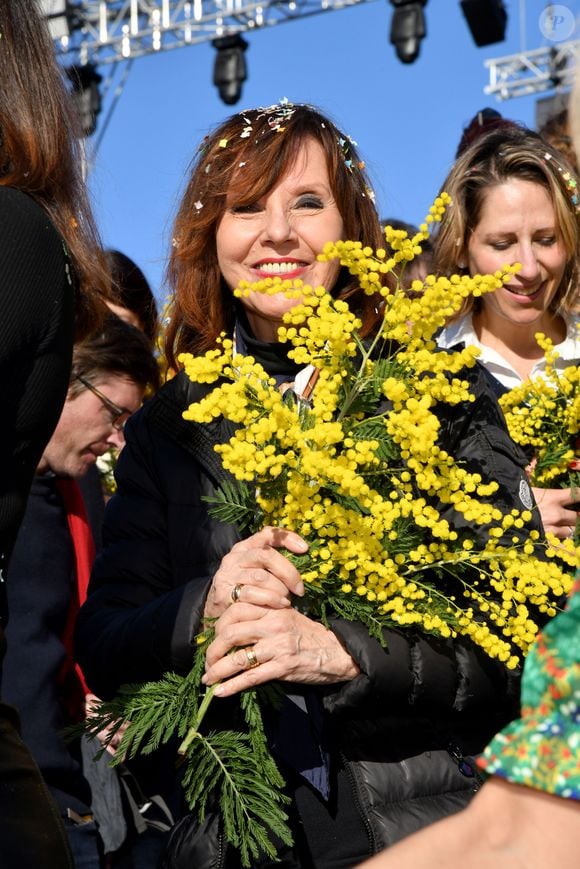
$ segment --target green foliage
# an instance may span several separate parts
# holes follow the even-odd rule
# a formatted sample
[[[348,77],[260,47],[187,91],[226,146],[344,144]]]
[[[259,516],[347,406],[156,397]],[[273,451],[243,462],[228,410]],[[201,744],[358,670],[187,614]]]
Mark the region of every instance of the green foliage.
[[[362,440],[376,440],[379,445],[375,455],[384,463],[388,464],[390,472],[402,470],[402,461],[401,468],[393,468],[392,461],[400,458],[400,451],[398,447],[391,438],[385,436],[385,426],[384,417],[368,417],[353,427],[352,435],[355,439]],[[375,473],[381,479],[385,476],[385,468],[381,466]]]
[[[208,630],[198,641],[193,667],[185,677],[169,672],[158,682],[123,686],[112,701],[102,702],[80,730],[96,736],[105,726],[113,728],[105,745],[125,722],[126,728],[112,765],[139,754],[148,754],[177,735],[182,741],[179,751],[183,773],[182,783],[188,807],[203,821],[209,802],[218,804],[227,841],[239,850],[241,866],[248,867],[263,854],[274,860],[277,852],[272,837],[290,846],[292,839],[283,806],[290,801],[284,792],[285,783],[269,753],[256,691],[246,691],[241,696],[241,706],[247,730],[203,733],[202,723],[213,696],[213,689],[206,689],[201,682],[207,648],[213,637],[213,631]]]
[[[287,844],[291,844],[291,838],[282,804],[288,801],[281,790],[283,782],[270,756],[264,765],[265,751],[255,751],[256,732],[242,733],[230,731],[212,732],[206,736],[197,734],[186,757],[183,784],[188,805],[203,819],[209,798],[216,795],[227,841],[239,850],[242,867],[247,867],[262,854],[266,854],[273,860],[276,856],[276,849],[271,840],[271,833]]]
[[[395,377],[400,380],[404,379],[405,368],[396,359],[387,356],[375,359],[372,363],[368,375],[352,371],[353,385],[352,394],[348,397],[348,404],[344,404],[342,411],[344,416],[347,410],[349,415],[374,415],[378,404],[383,397],[382,387],[385,380],[390,377]]]
[[[206,501],[211,507],[211,515],[222,522],[236,525],[242,533],[253,529],[259,525],[259,516],[256,510],[255,494],[247,485],[240,481],[233,482],[223,481],[213,496],[203,496],[202,500]]]
[[[377,609],[363,597],[341,595],[338,590],[335,594],[325,585],[324,589],[314,586],[309,586],[306,591],[305,598],[302,605],[311,617],[319,619],[326,627],[329,627],[329,618],[333,616],[362,623],[367,629],[370,636],[376,639],[384,646],[386,645],[384,631],[387,621],[384,617],[378,618]]]

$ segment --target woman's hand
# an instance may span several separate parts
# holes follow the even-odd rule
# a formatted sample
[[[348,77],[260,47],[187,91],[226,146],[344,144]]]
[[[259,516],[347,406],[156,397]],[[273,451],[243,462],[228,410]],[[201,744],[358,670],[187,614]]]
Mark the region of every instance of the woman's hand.
[[[309,546],[297,533],[278,528],[268,527],[233,546],[229,553],[223,558],[210,587],[204,611],[205,618],[218,618],[234,603],[249,603],[274,609],[290,607],[290,594],[303,595],[304,588],[299,572],[278,549],[285,548],[296,554],[304,554]]]
[[[128,726],[128,722],[124,722],[116,731],[113,735],[109,743],[106,747],[107,752],[114,756],[116,753],[121,740]],[[93,694],[87,694],[85,697],[85,718],[90,719],[93,709],[101,702],[97,696]],[[103,747],[111,733],[114,729],[115,725],[109,725],[97,733],[96,737]]]
[[[552,533],[562,540],[571,537],[574,532],[578,515],[577,510],[570,506],[576,503],[580,509],[580,503],[574,501],[572,489],[555,489],[533,488],[534,495],[541,517],[545,532]]]
[[[223,614],[215,624],[215,638],[208,648],[206,658],[206,672],[202,680],[206,685],[222,682],[216,689],[216,695],[224,697],[272,680],[278,680],[306,684],[328,684],[351,680],[359,674],[359,668],[332,631],[293,609],[272,609],[251,604],[238,603]]]

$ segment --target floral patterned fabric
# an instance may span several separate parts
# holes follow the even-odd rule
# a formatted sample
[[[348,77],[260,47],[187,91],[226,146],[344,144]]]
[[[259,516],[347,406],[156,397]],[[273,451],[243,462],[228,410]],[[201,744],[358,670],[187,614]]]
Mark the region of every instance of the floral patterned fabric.
[[[478,763],[486,772],[506,779],[514,783],[531,787],[566,798],[580,800],[580,582],[578,582],[566,609],[550,622],[538,638],[526,660],[522,685],[522,717],[509,725],[494,738]]]

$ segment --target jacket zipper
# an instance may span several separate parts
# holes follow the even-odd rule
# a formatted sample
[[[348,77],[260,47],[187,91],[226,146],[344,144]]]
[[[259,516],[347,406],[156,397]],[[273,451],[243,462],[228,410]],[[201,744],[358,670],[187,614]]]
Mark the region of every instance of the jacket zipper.
[[[224,847],[224,843],[225,835],[222,828],[222,824],[220,821],[220,826],[218,838],[218,852],[216,864],[216,869],[224,869],[225,865],[225,858],[227,847]]]
[[[371,824],[361,800],[359,786],[358,786],[356,774],[353,767],[348,762],[343,752],[339,752],[339,756],[341,760],[349,781],[354,800],[355,805],[367,833],[369,845],[369,855],[377,853],[375,836]]]

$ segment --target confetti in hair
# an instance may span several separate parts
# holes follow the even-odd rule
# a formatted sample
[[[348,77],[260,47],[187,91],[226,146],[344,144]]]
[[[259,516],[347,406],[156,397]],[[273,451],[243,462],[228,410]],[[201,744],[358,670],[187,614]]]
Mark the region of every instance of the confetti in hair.
[[[561,176],[569,198],[577,214],[580,214],[580,202],[578,190],[578,183],[576,179],[569,170],[566,169],[555,160],[552,154],[547,151],[544,155],[545,162],[553,164]]]

